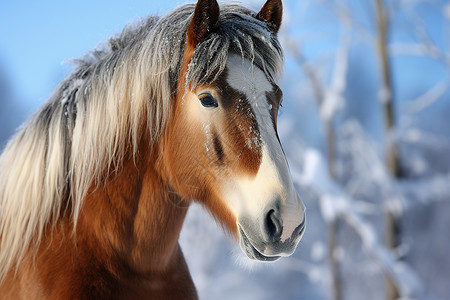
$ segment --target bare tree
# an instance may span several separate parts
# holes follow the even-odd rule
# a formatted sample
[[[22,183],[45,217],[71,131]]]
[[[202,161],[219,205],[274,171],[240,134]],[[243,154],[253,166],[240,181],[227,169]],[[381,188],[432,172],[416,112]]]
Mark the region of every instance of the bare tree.
[[[355,43],[361,42],[367,43],[378,57],[378,72],[380,80],[379,98],[382,116],[384,158],[378,168],[383,174],[381,182],[374,184],[384,190],[380,199],[384,199],[384,216],[376,219],[385,221],[384,236],[384,245],[378,243],[376,236],[379,232],[358,210],[351,207],[357,197],[339,184],[339,176],[338,159],[344,158],[337,154],[337,137],[335,119],[335,113],[346,87],[346,78],[347,58],[350,46],[345,50],[345,39],[341,39],[333,61],[333,68],[331,80],[324,78],[320,72],[325,65],[317,65],[302,53],[302,48],[291,38],[284,44],[298,63],[310,84],[320,115],[323,131],[326,154],[324,169],[338,190],[326,190],[326,182],[316,186],[321,209],[328,228],[328,259],[330,266],[333,299],[342,299],[345,280],[340,273],[345,271],[346,267],[336,254],[339,243],[338,233],[348,228],[359,236],[367,257],[378,265],[386,282],[384,291],[388,300],[401,298],[420,297],[424,294],[423,287],[414,270],[402,260],[400,251],[405,248],[399,247],[401,233],[399,224],[401,220],[398,208],[403,206],[402,201],[411,202],[399,187],[403,178],[397,145],[399,132],[394,107],[395,99],[390,58],[396,52],[401,54],[426,55],[450,66],[450,56],[433,43],[428,34],[415,21],[412,27],[421,43],[411,47],[407,44],[390,44],[389,38],[391,22],[396,22],[395,15],[388,15],[388,6],[381,0],[364,1],[364,6],[370,17],[357,21],[358,15],[353,5],[359,5],[345,1],[310,1],[316,5],[321,5],[332,11],[341,28],[346,26]],[[437,101],[450,87],[449,80],[443,80],[406,107],[413,112],[419,111]],[[367,179],[372,177],[370,167],[363,170],[358,170],[358,175]],[[406,9],[402,6],[416,1],[400,1],[390,5],[398,5],[399,12]],[[326,217],[326,211],[335,211]],[[367,149],[360,153],[365,156]],[[375,153],[373,157],[378,157],[380,153]],[[372,205],[379,207],[378,203]],[[448,7],[450,16],[450,4]]]
[[[336,181],[338,181],[336,145],[336,140],[334,128],[334,116],[337,110],[342,105],[342,93],[344,92],[346,84],[345,80],[348,64],[348,53],[350,46],[350,39],[343,35],[341,46],[336,53],[334,70],[331,83],[329,87],[324,86],[314,68],[307,61],[301,52],[299,46],[292,40],[287,40],[286,44],[299,65],[301,66],[311,84],[322,122],[324,130],[327,159],[327,168],[329,177]],[[340,223],[339,218],[332,218],[328,224],[328,257],[330,264],[333,294],[333,300],[338,300],[342,299],[342,287],[339,269],[339,260],[337,256],[338,243],[338,234]]]
[[[401,172],[399,160],[395,145],[392,140],[392,134],[395,128],[394,109],[394,97],[391,76],[391,67],[387,50],[389,29],[389,22],[388,13],[382,0],[375,0],[375,7],[377,34],[377,50],[381,80],[381,87],[379,97],[382,108],[385,137],[385,159],[386,167],[390,174],[396,178],[401,178]],[[398,242],[400,238],[400,223],[399,216],[396,216],[394,211],[388,208],[392,207],[387,205],[385,220],[385,242],[386,246],[392,249],[398,246]],[[399,297],[399,293],[392,279],[387,277],[386,282],[386,300],[394,300]]]

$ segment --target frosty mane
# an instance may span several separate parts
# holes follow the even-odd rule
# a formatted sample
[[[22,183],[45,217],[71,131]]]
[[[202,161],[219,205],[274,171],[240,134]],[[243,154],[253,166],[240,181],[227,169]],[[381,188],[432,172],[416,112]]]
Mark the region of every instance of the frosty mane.
[[[75,229],[81,206],[89,188],[98,184],[108,173],[119,171],[125,156],[137,154],[139,141],[145,129],[152,143],[158,140],[168,119],[172,100],[177,92],[176,88],[186,42],[186,31],[194,11],[194,5],[186,5],[161,18],[151,16],[145,21],[126,28],[118,37],[110,39],[101,50],[97,50],[80,60],[74,72],[63,81],[48,101],[15,136],[8,144],[0,158],[0,281],[13,266],[17,266],[27,251],[36,249],[46,229],[68,210],[71,214]],[[186,83],[189,88],[213,82],[225,68],[229,53],[237,53],[263,70],[271,82],[279,74],[282,63],[282,55],[280,45],[265,23],[256,19],[253,13],[239,6],[223,5],[217,27],[207,39],[196,47],[186,75]]]

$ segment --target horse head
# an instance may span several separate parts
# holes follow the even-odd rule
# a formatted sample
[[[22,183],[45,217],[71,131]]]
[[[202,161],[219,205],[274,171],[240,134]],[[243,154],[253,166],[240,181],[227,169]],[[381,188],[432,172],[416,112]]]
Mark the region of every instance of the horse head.
[[[197,84],[189,84],[188,78],[198,59],[208,60],[214,53],[203,51],[206,44],[215,44],[215,33],[226,30],[220,26],[228,26],[226,19],[221,19],[219,6],[215,0],[199,0],[188,27],[183,62],[179,75],[172,113],[166,129],[163,156],[171,187],[184,198],[197,200],[206,206],[219,221],[233,234],[239,238],[241,247],[248,257],[258,260],[271,261],[293,253],[304,232],[305,220],[305,208],[296,192],[290,176],[289,169],[277,132],[277,116],[283,93],[264,69],[264,62],[257,63],[255,58],[245,57],[239,53],[239,47],[229,46],[224,68],[215,68],[203,71],[208,78]],[[259,13],[251,16],[264,32],[259,35],[258,41],[272,47],[281,23],[282,7],[280,0],[268,0]]]

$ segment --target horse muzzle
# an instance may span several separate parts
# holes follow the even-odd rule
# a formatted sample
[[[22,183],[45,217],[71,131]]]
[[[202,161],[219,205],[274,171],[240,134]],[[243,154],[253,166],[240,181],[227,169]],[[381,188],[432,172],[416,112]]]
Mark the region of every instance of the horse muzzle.
[[[293,210],[285,206],[284,209],[280,205],[280,201],[276,201],[275,205],[271,205],[265,212],[262,217],[256,217],[257,222],[252,222],[250,218],[246,217],[239,218],[238,227],[240,238],[240,245],[245,254],[251,259],[262,261],[275,261],[281,257],[290,256],[295,250],[304,233],[305,227],[305,210],[303,205],[300,201],[300,206]]]

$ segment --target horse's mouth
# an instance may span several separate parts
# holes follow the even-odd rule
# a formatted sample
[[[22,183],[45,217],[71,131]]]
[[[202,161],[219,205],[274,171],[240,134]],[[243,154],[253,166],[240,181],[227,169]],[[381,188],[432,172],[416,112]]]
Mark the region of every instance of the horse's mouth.
[[[261,261],[274,261],[280,258],[282,256],[266,256],[264,255],[254,247],[240,226],[239,227],[239,231],[241,238],[241,247],[247,256],[251,259]]]

